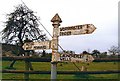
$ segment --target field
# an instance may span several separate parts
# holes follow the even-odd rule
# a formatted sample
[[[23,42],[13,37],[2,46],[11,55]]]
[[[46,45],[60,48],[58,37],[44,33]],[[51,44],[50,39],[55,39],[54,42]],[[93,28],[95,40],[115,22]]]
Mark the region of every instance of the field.
[[[81,67],[82,66],[86,66],[88,71],[97,71],[112,70],[117,70],[119,69],[118,66],[120,63],[120,62],[95,62],[91,63],[89,65],[84,63],[76,63],[76,64],[80,69]],[[60,79],[118,79],[118,74],[93,74],[88,75],[88,74],[83,75],[77,74],[73,74],[75,75],[57,75],[57,78]],[[51,70],[50,66],[51,66],[49,62],[32,62],[32,65],[35,71],[49,71]],[[74,65],[73,63],[59,63],[57,66],[57,71],[79,71]],[[13,74],[3,73],[2,75],[2,79],[22,79],[24,78],[24,74]],[[46,74],[48,75],[42,74],[30,74],[30,79],[50,79],[50,75]],[[26,64],[22,61],[17,61],[14,66],[15,69],[18,70],[23,70],[25,69],[24,64]],[[2,68],[5,69],[8,67],[11,62],[9,61],[3,61],[2,64]]]

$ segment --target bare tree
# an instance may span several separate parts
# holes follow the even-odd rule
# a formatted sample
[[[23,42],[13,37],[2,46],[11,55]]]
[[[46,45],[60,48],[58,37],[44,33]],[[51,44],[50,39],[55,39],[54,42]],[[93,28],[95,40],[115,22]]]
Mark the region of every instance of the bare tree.
[[[42,33],[42,31],[37,27],[39,26],[38,21],[39,20],[34,14],[34,12],[24,5],[20,4],[21,5],[18,5],[12,13],[8,14],[7,15],[7,21],[5,23],[5,27],[2,32],[2,39],[5,43],[14,44],[12,43],[16,44],[19,43],[20,50],[18,55],[22,54],[24,53],[24,49],[22,47],[26,38],[33,41],[35,40],[44,41],[46,40],[46,35]],[[11,64],[12,67],[15,61]]]
[[[7,14],[7,21],[5,23],[5,27],[3,31],[2,32],[2,39],[7,43],[15,42],[12,40],[17,40],[21,45],[22,46],[23,44],[24,39],[25,41],[25,36],[28,36],[29,39],[34,40],[39,40],[44,41],[46,39],[46,35],[44,33],[43,35],[41,31],[38,27],[39,25],[38,22],[38,18],[35,16],[33,11],[29,9],[25,6],[21,4],[22,5],[18,5],[15,9],[14,12],[13,12],[9,14]]]
[[[111,52],[111,55],[115,55],[120,53],[120,47],[116,46],[112,46],[112,48],[111,46],[109,50],[108,50],[110,54]]]

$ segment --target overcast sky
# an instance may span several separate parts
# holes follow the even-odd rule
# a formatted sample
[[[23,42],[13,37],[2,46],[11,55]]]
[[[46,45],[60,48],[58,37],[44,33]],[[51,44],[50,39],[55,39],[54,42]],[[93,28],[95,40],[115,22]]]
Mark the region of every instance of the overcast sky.
[[[59,37],[59,44],[66,50],[72,50],[76,52],[77,53],[81,52],[85,50],[87,51],[89,50],[90,52],[95,49],[99,50],[102,52],[107,51],[110,47],[114,45],[117,46],[118,44],[118,1],[120,0],[23,0],[26,5],[35,12],[35,16],[36,14],[39,18],[40,16],[40,22],[46,27],[48,31],[52,34],[52,28],[53,30],[52,24],[50,21],[55,14],[58,13],[61,18],[63,22],[62,22],[60,27],[72,26],[76,25],[89,24],[94,24],[97,29],[91,34],[66,36]],[[15,5],[16,6],[22,3],[21,0],[2,0],[0,3],[0,28],[2,29],[4,28],[3,23],[5,20],[5,15],[13,11]],[[45,32],[48,36],[50,40],[51,38],[51,37]],[[39,28],[43,30],[42,26]]]

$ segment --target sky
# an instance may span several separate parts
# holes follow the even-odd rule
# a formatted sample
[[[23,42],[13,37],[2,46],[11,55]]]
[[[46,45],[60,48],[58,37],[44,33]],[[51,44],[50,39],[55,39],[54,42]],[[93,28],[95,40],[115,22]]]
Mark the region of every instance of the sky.
[[[59,27],[64,27],[77,25],[88,24],[93,24],[97,29],[91,34],[78,35],[64,36],[59,37],[59,43],[65,51],[66,50],[71,50],[77,52],[75,53],[80,53],[83,51],[87,51],[91,52],[92,50],[96,49],[102,52],[107,51],[112,45],[117,46],[118,44],[118,4],[119,0],[23,0],[23,1],[30,9],[34,11],[36,16],[40,17],[40,21],[52,35],[53,29],[52,23],[51,20],[53,16],[57,13],[58,13],[62,20],[61,26]],[[20,0],[2,0],[0,3],[0,29],[2,30],[4,27],[4,23],[6,19],[6,14],[7,14],[13,11],[17,5],[22,3],[22,1]],[[40,29],[44,31],[50,40],[51,40],[51,38],[47,32],[41,27],[43,26],[39,26]]]

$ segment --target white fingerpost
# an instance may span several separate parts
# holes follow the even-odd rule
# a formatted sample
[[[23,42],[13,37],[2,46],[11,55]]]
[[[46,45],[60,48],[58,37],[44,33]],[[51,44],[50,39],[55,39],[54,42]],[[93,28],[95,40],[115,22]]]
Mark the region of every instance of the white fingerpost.
[[[57,63],[60,59],[59,60],[60,56],[58,53],[58,42],[59,32],[59,28],[60,24],[62,21],[58,14],[57,14],[52,18],[51,22],[53,22],[52,26],[53,24],[53,31],[52,44],[52,55],[51,68],[51,80],[55,80],[57,77]]]

